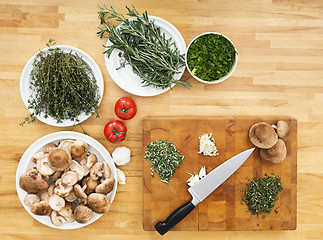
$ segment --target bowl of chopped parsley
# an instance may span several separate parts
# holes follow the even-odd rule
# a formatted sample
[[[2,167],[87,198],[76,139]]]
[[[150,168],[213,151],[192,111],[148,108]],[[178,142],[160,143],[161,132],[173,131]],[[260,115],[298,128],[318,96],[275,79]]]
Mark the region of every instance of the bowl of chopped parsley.
[[[212,84],[221,82],[227,79],[233,72],[237,64],[238,58],[237,52],[235,47],[231,40],[225,36],[219,33],[213,32],[207,32],[199,35],[192,40],[188,46],[187,49],[185,58],[186,62],[186,66],[191,75],[200,82]]]

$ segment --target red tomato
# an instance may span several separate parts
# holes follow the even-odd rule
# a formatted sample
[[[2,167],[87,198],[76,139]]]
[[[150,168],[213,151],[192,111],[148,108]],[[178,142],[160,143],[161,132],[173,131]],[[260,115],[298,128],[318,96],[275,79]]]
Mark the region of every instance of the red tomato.
[[[127,134],[127,128],[124,123],[118,120],[115,120],[108,122],[105,126],[104,130],[104,134],[108,141],[109,141],[112,143],[116,143],[120,142],[124,140]]]
[[[136,115],[137,109],[135,102],[131,98],[127,97],[119,98],[115,105],[115,112],[116,116],[120,118],[120,119],[127,120],[131,119]]]

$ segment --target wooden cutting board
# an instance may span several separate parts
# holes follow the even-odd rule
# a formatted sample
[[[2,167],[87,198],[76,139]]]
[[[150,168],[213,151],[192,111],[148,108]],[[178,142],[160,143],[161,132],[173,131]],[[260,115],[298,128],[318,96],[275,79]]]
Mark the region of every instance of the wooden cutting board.
[[[236,117],[220,117],[182,118],[144,117],[143,122],[143,143],[144,153],[147,145],[154,140],[170,140],[180,151],[185,158],[173,177],[171,182],[167,184],[162,182],[156,173],[154,178],[151,175],[149,159],[144,159],[143,167],[144,183],[143,226],[144,230],[155,230],[154,226],[159,221],[163,221],[178,207],[191,200],[186,181],[190,176],[186,173],[198,172],[202,166],[206,166],[207,173],[231,157],[253,146],[248,138],[248,132],[251,125],[260,121],[264,121],[270,124],[276,124],[278,120],[291,120],[291,134],[284,139],[288,151],[286,159],[282,163],[274,164],[263,161],[259,155],[259,149],[255,150],[248,160],[227,180],[210,195],[176,226],[171,230],[175,231],[190,230],[200,231],[217,230],[291,230],[296,229],[296,216],[297,166],[297,119],[286,118]],[[240,205],[242,194],[239,189],[246,187],[247,179],[263,177],[266,172],[280,174],[282,183],[284,188],[275,204],[278,209],[278,213],[273,212],[265,217],[251,217],[245,205]],[[212,133],[220,155],[213,157],[205,156],[198,154],[199,144],[199,136],[205,133]]]

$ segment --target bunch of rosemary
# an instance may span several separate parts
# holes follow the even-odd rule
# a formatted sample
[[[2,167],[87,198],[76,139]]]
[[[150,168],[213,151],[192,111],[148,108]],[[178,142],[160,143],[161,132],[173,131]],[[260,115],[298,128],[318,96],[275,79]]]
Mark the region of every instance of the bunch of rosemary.
[[[182,162],[185,156],[180,155],[179,151],[174,144],[173,144],[168,140],[163,141],[161,140],[157,140],[147,145],[147,149],[145,153],[145,159],[150,159],[151,168],[152,172],[156,171],[160,177],[163,182],[167,183],[171,181],[171,177],[174,175],[176,170]]]
[[[115,48],[122,51],[118,56],[123,57],[127,60],[120,63],[124,67],[127,62],[132,68],[133,72],[141,78],[143,86],[152,86],[158,89],[170,88],[173,83],[180,85],[189,89],[191,85],[185,81],[174,79],[174,74],[180,73],[179,69],[185,65],[184,58],[184,54],[180,54],[180,52],[176,46],[175,42],[171,38],[167,38],[161,31],[159,27],[155,26],[154,21],[150,21],[146,10],[141,16],[135,8],[131,9],[127,7],[128,15],[135,18],[130,20],[124,17],[124,15],[117,13],[114,9],[99,5],[102,10],[98,12],[98,16],[101,22],[100,30],[97,34],[101,39],[107,32],[112,45],[107,47],[105,52],[109,57]],[[117,28],[107,21],[111,19],[122,22],[121,26]]]
[[[66,119],[78,122],[79,115],[83,113],[90,114],[98,110],[99,99],[98,88],[92,71],[85,61],[75,53],[70,52],[68,53],[64,52],[59,48],[50,48],[55,44],[52,39],[46,44],[49,48],[47,52],[40,51],[37,55],[33,63],[33,68],[30,75],[30,87],[32,94],[28,100],[28,108],[34,110],[20,125],[22,126],[26,123],[30,123],[35,121],[37,115],[43,114],[45,118],[52,117],[59,123]]]
[[[283,188],[280,177],[273,174],[270,176],[266,173],[264,178],[260,177],[259,179],[255,179],[248,183],[246,189],[240,189],[241,192],[244,192],[244,195],[241,201],[242,206],[244,201],[248,207],[248,211],[251,212],[251,216],[260,215],[258,214],[265,213],[264,217],[271,212],[274,207],[274,203],[278,198],[278,196]],[[277,210],[274,211],[277,213]]]

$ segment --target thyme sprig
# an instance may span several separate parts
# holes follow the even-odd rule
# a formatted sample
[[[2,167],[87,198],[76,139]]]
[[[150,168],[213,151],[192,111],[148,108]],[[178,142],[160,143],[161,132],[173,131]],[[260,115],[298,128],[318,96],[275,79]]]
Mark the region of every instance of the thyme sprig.
[[[281,179],[279,175],[272,174],[272,176],[266,173],[264,178],[261,177],[252,181],[248,180],[249,181],[245,189],[240,189],[240,191],[244,193],[241,203],[243,205],[245,202],[252,217],[253,216],[257,215],[264,213],[263,218],[268,214],[269,214],[274,207],[275,202],[278,198],[278,196],[283,188],[281,181]],[[275,209],[275,213],[277,213],[277,209]]]
[[[20,125],[22,126],[26,123],[30,123],[35,121],[37,115],[43,114],[44,118],[52,117],[59,123],[66,119],[78,122],[78,118],[82,113],[86,114],[91,114],[96,111],[98,118],[99,101],[100,97],[98,93],[98,87],[92,71],[85,61],[76,53],[69,52],[67,53],[57,47],[51,48],[56,43],[52,39],[46,44],[49,48],[47,52],[41,51],[38,53],[33,63],[33,67],[30,76],[30,88],[32,93],[28,100],[28,109],[34,110]]]
[[[114,48],[122,51],[121,55],[128,63],[132,68],[133,72],[141,78],[143,86],[152,86],[158,89],[170,88],[174,83],[190,89],[191,85],[184,80],[174,79],[174,74],[181,73],[179,69],[185,65],[184,58],[184,54],[181,54],[173,40],[162,33],[159,27],[155,26],[154,21],[150,21],[146,10],[141,16],[134,7],[131,9],[126,7],[128,11],[127,15],[135,18],[131,20],[127,19],[123,14],[116,12],[114,8],[99,5],[101,9],[98,13],[98,17],[100,21],[98,36],[102,39],[107,32],[112,45],[106,47],[105,53],[109,58]],[[123,23],[118,29],[110,22],[111,18]],[[118,69],[126,65],[123,61]]]

